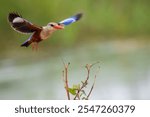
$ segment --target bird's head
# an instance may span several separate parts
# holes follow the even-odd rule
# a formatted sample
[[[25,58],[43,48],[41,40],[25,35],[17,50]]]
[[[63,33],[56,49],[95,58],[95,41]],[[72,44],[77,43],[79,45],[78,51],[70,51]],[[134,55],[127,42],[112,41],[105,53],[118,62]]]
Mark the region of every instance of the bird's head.
[[[60,29],[64,29],[64,25],[59,23],[51,22],[47,24],[49,25],[48,26],[52,27],[57,30]]]

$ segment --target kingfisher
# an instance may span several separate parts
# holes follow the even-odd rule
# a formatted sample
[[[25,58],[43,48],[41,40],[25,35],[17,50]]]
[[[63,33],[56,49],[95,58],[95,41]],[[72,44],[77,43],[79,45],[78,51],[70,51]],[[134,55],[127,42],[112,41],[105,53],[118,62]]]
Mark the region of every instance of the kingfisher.
[[[57,23],[58,22],[51,22],[49,23],[45,26],[39,26],[30,22],[22,17],[20,14],[13,12],[8,14],[8,20],[11,26],[15,31],[26,34],[30,34],[31,32],[31,36],[22,44],[21,43],[21,47],[27,47],[31,44],[32,45],[32,49],[38,49],[38,43],[49,38],[52,34],[54,32],[57,30],[65,29],[64,28],[64,27],[77,21],[82,17],[82,13],[79,13],[66,19],[61,21]]]

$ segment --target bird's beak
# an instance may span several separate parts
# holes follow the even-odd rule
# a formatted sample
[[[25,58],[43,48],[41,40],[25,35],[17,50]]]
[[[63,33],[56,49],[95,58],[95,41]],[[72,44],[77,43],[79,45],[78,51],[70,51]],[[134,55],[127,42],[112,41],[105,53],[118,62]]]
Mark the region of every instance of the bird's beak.
[[[64,26],[62,25],[55,25],[54,28],[57,29],[64,29]]]

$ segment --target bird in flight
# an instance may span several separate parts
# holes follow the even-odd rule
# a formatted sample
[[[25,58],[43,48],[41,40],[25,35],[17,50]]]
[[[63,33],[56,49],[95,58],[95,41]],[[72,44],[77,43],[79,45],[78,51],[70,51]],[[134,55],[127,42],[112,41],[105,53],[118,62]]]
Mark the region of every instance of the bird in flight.
[[[28,34],[32,33],[30,37],[22,44],[20,45],[23,47],[28,47],[31,43],[33,51],[35,48],[37,51],[38,47],[38,43],[49,38],[52,34],[54,32],[57,30],[64,29],[64,27],[72,23],[77,21],[82,17],[82,13],[79,13],[73,16],[61,21],[57,23],[55,22],[51,22],[49,23],[45,26],[38,26],[32,23],[25,19],[20,15],[17,13],[11,12],[13,13],[9,13],[8,18],[8,20],[12,28],[16,31],[21,33]]]

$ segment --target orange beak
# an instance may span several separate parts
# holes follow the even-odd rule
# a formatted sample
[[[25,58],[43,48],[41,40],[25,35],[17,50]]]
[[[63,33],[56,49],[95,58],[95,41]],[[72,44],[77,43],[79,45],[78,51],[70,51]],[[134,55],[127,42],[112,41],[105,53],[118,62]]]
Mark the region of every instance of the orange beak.
[[[62,25],[55,25],[54,28],[57,29],[64,29],[64,26]]]

